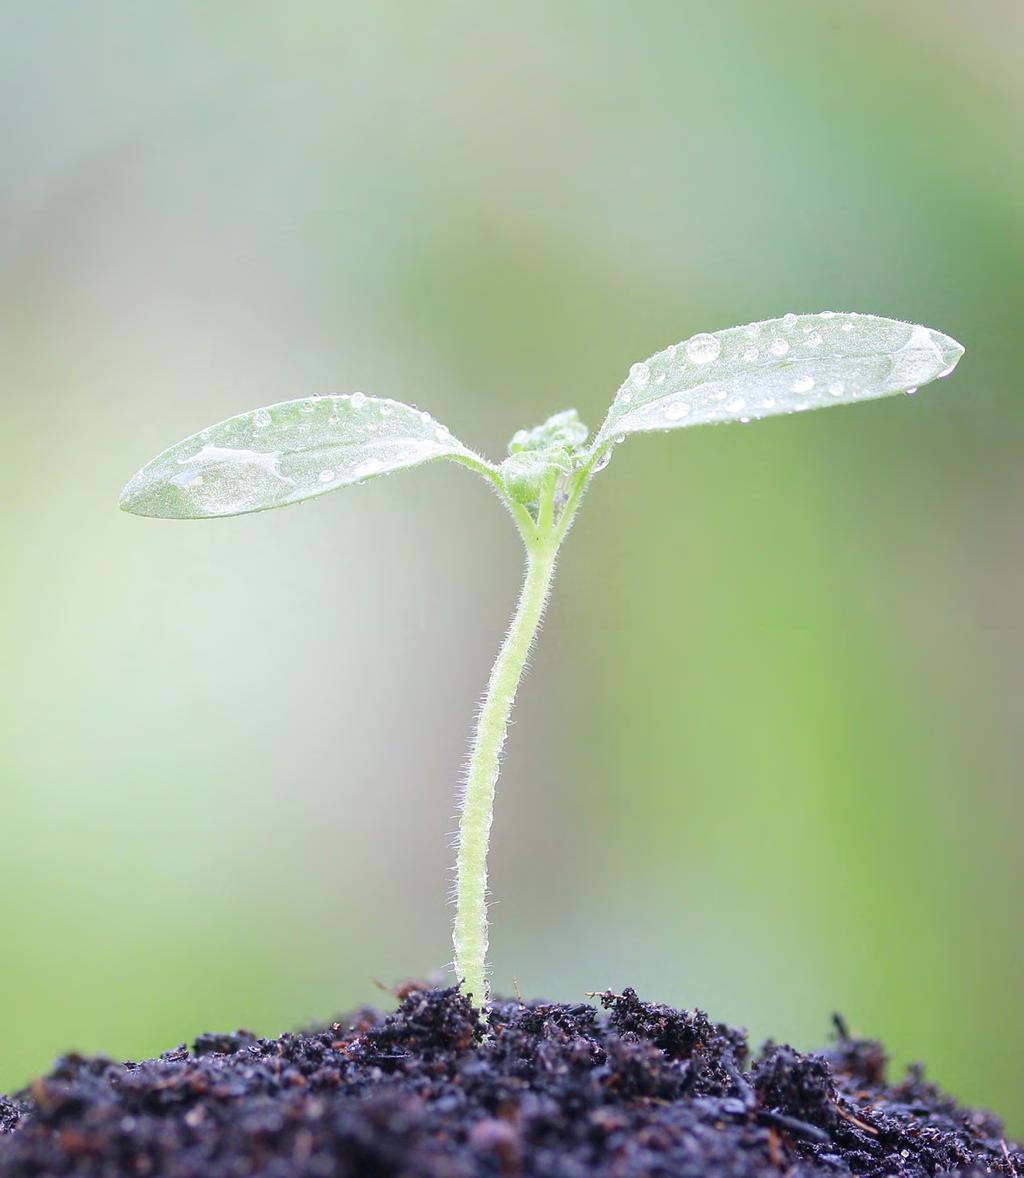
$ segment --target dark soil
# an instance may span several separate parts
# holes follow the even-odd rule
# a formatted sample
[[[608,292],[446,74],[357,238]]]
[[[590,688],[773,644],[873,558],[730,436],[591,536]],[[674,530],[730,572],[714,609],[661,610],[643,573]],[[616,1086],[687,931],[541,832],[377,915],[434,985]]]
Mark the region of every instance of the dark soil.
[[[961,1108],[913,1071],[899,1083],[886,1082],[884,1053],[877,1043],[851,1039],[840,1021],[832,1048],[813,1056],[770,1044],[751,1062],[744,1033],[711,1023],[704,1014],[642,1003],[633,992],[599,995],[601,1006],[498,1002],[491,1012],[484,1038],[467,1002],[456,990],[411,990],[392,1016],[366,1010],[344,1023],[271,1041],[245,1033],[200,1036],[190,1053],[184,1046],[138,1065],[69,1056],[12,1102],[0,1101],[0,1176],[74,1175],[305,1178],[362,1175],[468,1178],[479,1176],[673,1176],[701,1178],[807,1175],[907,1176],[946,1174],[1024,1176],[1024,1153],[1004,1141],[999,1121]]]

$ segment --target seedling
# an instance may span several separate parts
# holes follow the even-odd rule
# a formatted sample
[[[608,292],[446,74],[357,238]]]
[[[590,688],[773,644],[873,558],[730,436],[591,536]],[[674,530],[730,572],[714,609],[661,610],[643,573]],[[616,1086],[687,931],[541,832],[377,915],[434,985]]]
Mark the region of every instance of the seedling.
[[[170,447],[146,466],[125,487],[120,506],[137,515],[184,519],[230,516],[290,505],[352,484],[439,459],[453,460],[481,476],[494,488],[515,522],[526,550],[525,578],[517,608],[492,670],[476,726],[462,792],[455,884],[454,969],[480,1007],[487,1001],[487,857],[496,782],[513,702],[544,612],[559,551],[592,478],[607,466],[614,446],[631,434],[766,417],[908,392],[951,372],[964,352],[961,345],[938,331],[876,316],[826,312],[776,319],[694,336],[632,366],[593,441],[573,408],[513,436],[504,462],[494,464],[465,446],[427,413],[400,402],[355,393],[293,400],[234,417]]]

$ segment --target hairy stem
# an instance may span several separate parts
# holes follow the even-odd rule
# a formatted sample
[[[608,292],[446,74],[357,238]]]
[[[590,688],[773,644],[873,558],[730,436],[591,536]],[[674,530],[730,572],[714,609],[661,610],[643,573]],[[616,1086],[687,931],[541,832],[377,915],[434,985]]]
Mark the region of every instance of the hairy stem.
[[[526,574],[518,605],[493,669],[477,724],[462,800],[455,888],[456,913],[453,934],[456,974],[477,1007],[483,1007],[488,997],[486,958],[488,943],[487,908],[487,858],[496,782],[513,702],[544,612],[554,570],[557,551],[565,530],[557,529],[545,535],[523,533],[527,548]]]

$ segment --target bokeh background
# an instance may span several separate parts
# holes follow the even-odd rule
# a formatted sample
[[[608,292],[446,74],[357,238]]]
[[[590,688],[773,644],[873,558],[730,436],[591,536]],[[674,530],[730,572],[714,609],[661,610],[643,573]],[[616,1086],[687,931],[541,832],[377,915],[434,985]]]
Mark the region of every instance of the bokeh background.
[[[518,587],[518,542],[496,499],[462,469],[441,464],[282,512],[199,525],[139,521],[115,509],[121,483],[158,449],[236,411],[315,392],[362,390],[416,402],[495,457],[515,429],[571,404],[595,427],[630,363],[694,332],[798,310],[857,309],[934,324],[968,346],[957,375],[913,397],[756,425],[633,439],[595,485],[563,556],[555,598],[507,750],[493,849],[495,987],[563,999],[622,985],[810,1048],[824,1041],[833,1009],[968,1100],[993,1106],[1024,1133],[1024,931],[1021,924],[1024,409],[1021,388],[1024,7],[1012,0],[579,4],[248,3],[6,0],[0,18],[0,387],[3,399],[2,964],[0,971],[0,1090],[19,1086],[67,1047],[138,1059],[214,1027],[276,1032],[383,997],[371,983],[440,971],[449,957],[449,840],[470,719]]]

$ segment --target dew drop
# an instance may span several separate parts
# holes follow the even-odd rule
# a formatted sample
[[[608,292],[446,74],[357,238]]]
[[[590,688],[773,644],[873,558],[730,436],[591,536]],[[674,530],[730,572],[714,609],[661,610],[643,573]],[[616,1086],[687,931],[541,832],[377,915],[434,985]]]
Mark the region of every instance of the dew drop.
[[[832,311],[823,311],[819,314],[819,318],[824,319],[830,319],[836,317],[836,312]]]
[[[419,415],[421,420],[424,424],[429,423],[431,419],[429,413],[421,411]]]
[[[593,467],[593,471],[596,473],[605,469],[611,461],[612,451],[609,449],[604,451],[596,461]]]
[[[803,394],[810,392],[813,388],[815,383],[814,378],[807,376],[796,379],[791,386],[791,390],[795,393]]]
[[[717,359],[721,351],[721,344],[714,336],[708,333],[699,333],[686,342],[686,353],[691,362],[698,364],[704,364],[709,363]]]
[[[674,421],[678,420],[690,414],[691,408],[689,404],[682,402],[676,402],[669,406],[665,411],[664,415],[667,420]]]
[[[253,423],[256,428],[264,428],[270,425],[272,420],[270,413],[267,409],[262,408],[255,411],[253,415]]]
[[[911,396],[918,392],[918,387],[910,387],[905,390],[906,395]]]
[[[837,381],[829,384],[828,389],[829,394],[833,396],[840,396],[844,394],[846,390],[846,386],[843,382]]]
[[[365,460],[356,466],[353,472],[355,477],[361,479],[380,472],[383,468],[383,463],[376,459],[371,458]]]
[[[850,332],[853,330],[853,326],[852,322],[846,322],[841,325],[841,330],[845,332]]]
[[[618,395],[619,402],[623,404],[629,404],[632,400],[632,393],[627,389],[621,389]]]
[[[819,332],[812,330],[807,334],[807,345],[813,348],[817,348],[821,346],[823,342],[823,337]]]
[[[747,362],[752,362],[757,360],[759,356],[759,350],[755,347],[747,347],[742,354],[742,359]]]
[[[774,338],[770,345],[770,350],[772,354],[778,357],[786,355],[790,349],[788,342],[780,338]]]
[[[748,416],[743,416],[739,418],[739,424],[748,424],[752,419]]]
[[[741,413],[746,407],[746,401],[741,398],[736,398],[728,403],[726,406],[727,411],[734,413]]]
[[[619,434],[615,439],[616,444],[622,444],[625,440],[625,434]]]
[[[756,322],[747,325],[744,331],[747,336],[752,339],[758,338],[761,333],[761,324]]]
[[[797,322],[797,317],[794,313],[790,312],[783,315],[783,323],[787,328],[791,328],[795,326]]]
[[[643,362],[637,362],[632,365],[630,369],[630,378],[636,387],[642,389],[646,387],[649,383],[651,378],[651,371],[649,366]]]
[[[392,415],[393,410],[390,405],[382,404],[379,411],[382,417],[386,417]]]
[[[654,377],[654,383],[659,385],[663,383],[666,379],[666,373],[662,372],[658,372]]]
[[[367,404],[367,398],[365,394],[361,392],[356,392],[350,395],[350,403],[353,408],[357,410],[361,409]]]
[[[721,388],[711,393],[711,399],[718,401],[724,401],[727,397],[727,392]]]
[[[762,407],[766,409],[773,409],[776,405],[776,400],[770,397],[766,398],[762,401]]]
[[[319,482],[322,484],[327,484],[335,481],[336,475],[334,471],[330,470],[325,470],[320,472],[319,477]]]

